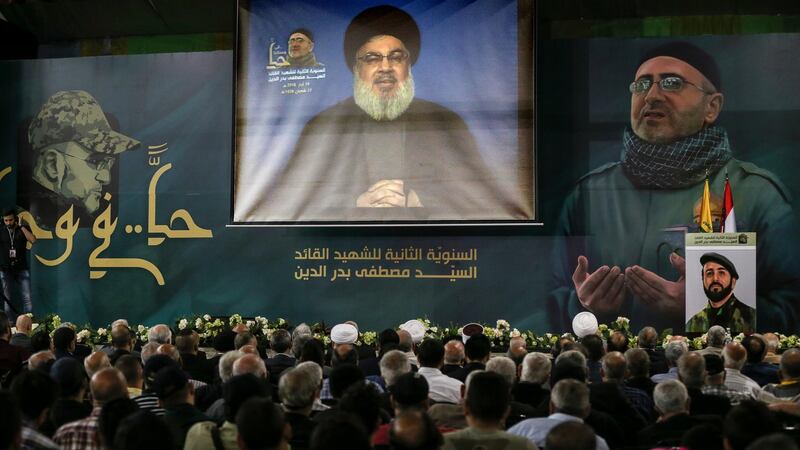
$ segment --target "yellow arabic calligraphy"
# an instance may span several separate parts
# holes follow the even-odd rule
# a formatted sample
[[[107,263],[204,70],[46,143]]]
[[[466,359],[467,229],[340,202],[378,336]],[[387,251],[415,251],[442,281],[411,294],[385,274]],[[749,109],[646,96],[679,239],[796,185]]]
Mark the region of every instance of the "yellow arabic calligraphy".
[[[169,225],[158,225],[156,222],[156,190],[158,182],[161,176],[173,166],[170,162],[157,170],[151,179],[148,190],[148,233],[161,233],[170,238],[212,238],[213,234],[211,230],[199,227],[194,221],[189,212],[185,209],[179,209],[173,212],[170,218]],[[148,246],[155,246],[159,245],[165,241],[166,237],[148,237]],[[186,226],[186,229],[171,229],[177,219],[182,220]]]
[[[73,206],[71,206],[57,221],[55,229],[56,236],[61,239],[66,241],[66,247],[64,253],[56,259],[48,260],[38,255],[35,255],[38,261],[44,265],[50,267],[58,265],[64,262],[70,255],[73,249],[73,240],[74,236],[77,231],[80,221],[79,217],[73,223]],[[35,226],[32,216],[29,221],[26,219],[33,229],[34,228],[44,231]],[[52,233],[48,231],[46,239],[52,239]],[[41,237],[39,237],[34,230],[33,232],[37,239]],[[24,214],[30,215],[30,213],[26,212]]]
[[[10,166],[0,170],[0,180],[1,180],[7,175],[12,172],[12,167]]]
[[[115,231],[118,219],[112,220],[111,203],[109,203],[105,210],[95,219],[92,229],[93,235],[103,241],[89,256],[89,268],[141,268],[151,273],[154,277],[159,285],[163,286],[165,282],[164,278],[160,270],[153,264],[146,260],[138,258],[101,258],[100,254],[110,246],[112,233]],[[90,279],[99,279],[105,276],[107,272],[104,270],[90,270]],[[110,202],[112,196],[107,193],[103,199]]]

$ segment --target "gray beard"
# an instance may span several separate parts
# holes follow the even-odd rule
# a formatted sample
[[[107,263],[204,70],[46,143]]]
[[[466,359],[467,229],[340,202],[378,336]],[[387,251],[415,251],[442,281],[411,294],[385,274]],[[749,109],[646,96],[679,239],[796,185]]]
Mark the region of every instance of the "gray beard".
[[[373,119],[377,121],[387,120],[389,121],[394,120],[400,116],[407,110],[414,98],[415,90],[413,77],[410,71],[405,82],[399,84],[395,94],[390,98],[386,98],[374,92],[371,83],[364,82],[354,70],[354,85],[353,87],[355,103],[367,114]]]

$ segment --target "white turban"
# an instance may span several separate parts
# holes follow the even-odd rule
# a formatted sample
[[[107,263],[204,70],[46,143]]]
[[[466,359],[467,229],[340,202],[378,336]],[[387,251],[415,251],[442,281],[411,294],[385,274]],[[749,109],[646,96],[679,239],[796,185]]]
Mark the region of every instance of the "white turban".
[[[340,344],[353,344],[357,341],[358,337],[358,333],[357,329],[353,325],[345,323],[346,324],[339,324],[333,327],[331,331],[331,339],[333,343]]]
[[[585,311],[578,314],[573,318],[572,325],[574,333],[579,339],[589,335],[598,333],[598,322],[596,317],[592,312]]]
[[[408,332],[411,336],[412,340],[415,344],[421,342],[423,339],[426,331],[426,327],[420,320],[412,319],[402,324],[399,328]]]

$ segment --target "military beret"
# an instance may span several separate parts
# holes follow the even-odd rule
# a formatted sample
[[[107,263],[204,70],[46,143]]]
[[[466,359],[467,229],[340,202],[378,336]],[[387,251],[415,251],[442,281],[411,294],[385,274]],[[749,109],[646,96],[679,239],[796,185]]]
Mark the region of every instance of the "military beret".
[[[646,61],[653,58],[661,56],[673,57],[687,63],[696,69],[708,79],[718,92],[722,90],[720,71],[713,57],[702,49],[694,45],[687,42],[671,42],[656,47],[646,52],[639,62],[639,67]]]
[[[358,50],[370,39],[376,36],[387,35],[395,37],[403,43],[410,55],[410,64],[414,65],[417,60],[420,49],[420,31],[416,22],[407,12],[388,4],[369,8],[358,14],[350,23],[345,33],[344,46],[344,54],[347,67],[353,67]]]
[[[729,259],[722,255],[718,253],[713,252],[709,252],[702,255],[700,259],[701,266],[709,262],[715,262],[723,266],[730,273],[733,278],[738,279],[739,276],[734,265]]]
[[[31,122],[28,131],[29,143],[34,151],[39,151],[50,145],[68,142],[74,142],[93,152],[114,155],[138,147],[140,142],[111,129],[103,111],[95,99],[89,93],[79,90],[59,91],[48,99]]]

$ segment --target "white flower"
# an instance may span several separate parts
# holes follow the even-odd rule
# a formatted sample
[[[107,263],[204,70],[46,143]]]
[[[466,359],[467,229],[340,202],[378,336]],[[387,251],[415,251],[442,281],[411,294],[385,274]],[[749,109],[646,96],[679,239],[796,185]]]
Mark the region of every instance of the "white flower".
[[[496,323],[496,328],[501,329],[509,329],[510,327],[510,325],[508,321],[502,319],[498,319]]]
[[[435,327],[432,327],[428,330],[432,333],[438,333],[438,327],[434,326]]]
[[[107,330],[104,328],[98,328],[97,331],[98,335],[103,336],[105,336],[107,334]]]
[[[519,337],[521,336],[521,332],[518,329],[514,328],[511,333],[511,337]]]
[[[186,319],[181,319],[178,325],[178,328],[181,330],[185,330],[188,325],[188,320]]]
[[[458,330],[458,334],[461,335],[463,335],[463,327],[460,327]]]
[[[627,318],[622,316],[618,316],[616,320],[617,323],[624,324],[629,324],[630,320]]]
[[[209,314],[205,314],[204,316],[203,314],[203,319],[206,321],[211,321],[212,318],[211,317]]]
[[[147,331],[147,328],[143,325],[138,325],[137,329],[138,333],[143,333]]]
[[[82,343],[83,341],[91,336],[91,332],[88,330],[84,329],[77,333],[77,341]]]
[[[255,325],[255,321],[251,320],[247,320],[249,321],[246,321],[246,326],[249,330],[251,328]]]
[[[200,318],[197,318],[195,322],[195,328],[199,329],[202,328],[203,322],[204,321]]]

